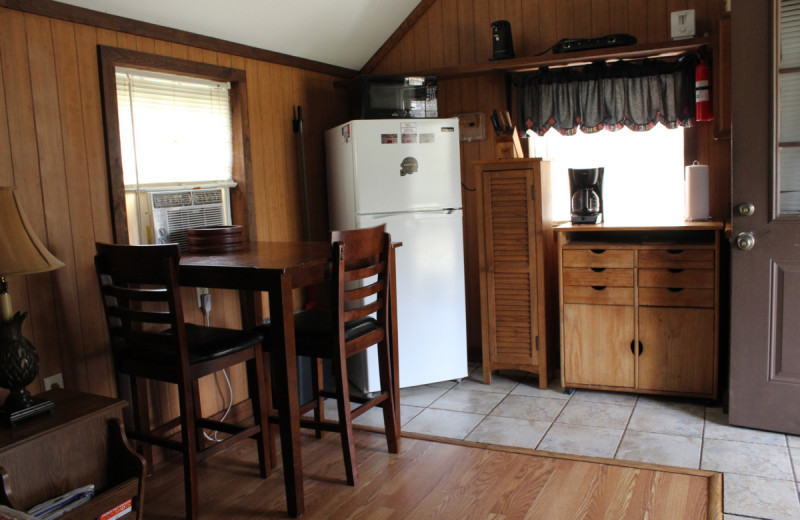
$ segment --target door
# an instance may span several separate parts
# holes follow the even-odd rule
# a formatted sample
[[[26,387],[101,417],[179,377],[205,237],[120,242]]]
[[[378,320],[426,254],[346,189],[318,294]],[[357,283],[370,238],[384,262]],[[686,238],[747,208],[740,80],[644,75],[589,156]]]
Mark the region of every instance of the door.
[[[800,139],[795,127],[800,127],[797,110],[790,107],[799,99],[800,90],[791,84],[797,80],[785,53],[783,66],[788,66],[787,74],[780,74],[783,89],[773,110],[778,82],[773,80],[774,72],[772,47],[775,41],[776,13],[762,2],[736,2],[732,10],[732,162],[733,166],[732,191],[731,314],[730,424],[800,434],[800,324],[797,318],[800,310],[800,212],[790,198],[800,179],[798,155]],[[794,7],[798,0],[774,0],[775,9]],[[775,125],[775,118],[782,113],[780,125]]]
[[[448,380],[460,379],[468,376],[467,357],[462,212],[458,210],[451,212],[418,212],[383,215],[359,216],[358,228],[376,226],[384,223],[394,242],[403,242],[396,252],[399,365],[399,383],[401,387],[415,386]],[[370,347],[371,367],[370,385],[377,385],[377,353]],[[367,391],[374,391],[379,388],[371,388]]]
[[[429,120],[420,119],[367,120],[351,121],[352,142],[355,160],[354,168],[355,212],[359,214],[389,213],[403,211],[462,207],[459,135],[458,118]]]

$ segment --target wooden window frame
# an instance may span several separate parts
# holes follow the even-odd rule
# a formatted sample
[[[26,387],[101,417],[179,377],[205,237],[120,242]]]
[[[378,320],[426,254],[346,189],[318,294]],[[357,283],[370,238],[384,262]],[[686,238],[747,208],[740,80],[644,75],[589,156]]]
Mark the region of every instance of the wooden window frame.
[[[233,160],[232,177],[237,186],[230,189],[232,221],[236,224],[244,226],[251,241],[256,234],[249,224],[256,222],[253,217],[254,205],[252,190],[248,189],[252,182],[252,168],[250,156],[246,74],[243,70],[106,46],[98,46],[102,93],[107,162],[114,242],[121,245],[129,243],[123,174],[115,72],[117,67],[123,67],[188,76],[223,82],[229,82],[231,86],[230,93],[232,128]]]

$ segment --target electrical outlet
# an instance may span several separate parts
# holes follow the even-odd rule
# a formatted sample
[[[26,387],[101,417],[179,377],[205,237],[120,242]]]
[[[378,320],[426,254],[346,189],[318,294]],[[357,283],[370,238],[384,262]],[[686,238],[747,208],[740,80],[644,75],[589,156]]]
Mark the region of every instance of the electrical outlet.
[[[197,287],[196,289],[197,293],[198,307],[202,308],[203,306],[203,296],[209,294],[209,289],[204,287]]]
[[[61,372],[51,376],[44,379],[44,384],[45,390],[49,390],[57,388],[64,388],[63,376]]]

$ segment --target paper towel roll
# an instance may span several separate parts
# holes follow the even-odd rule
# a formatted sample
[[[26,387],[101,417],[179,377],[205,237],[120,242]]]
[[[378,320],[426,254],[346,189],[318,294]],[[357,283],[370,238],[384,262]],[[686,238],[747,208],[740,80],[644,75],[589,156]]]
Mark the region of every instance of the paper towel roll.
[[[708,166],[701,165],[696,160],[693,165],[685,167],[685,199],[684,210],[685,220],[692,221],[710,219],[709,200],[709,177]]]

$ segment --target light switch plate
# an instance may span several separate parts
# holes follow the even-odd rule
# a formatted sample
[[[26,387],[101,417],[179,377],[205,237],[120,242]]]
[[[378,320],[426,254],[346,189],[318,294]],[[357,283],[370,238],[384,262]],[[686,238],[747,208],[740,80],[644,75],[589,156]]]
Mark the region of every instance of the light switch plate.
[[[673,40],[693,38],[695,35],[695,12],[694,8],[689,10],[677,11],[671,13],[671,36]]]

